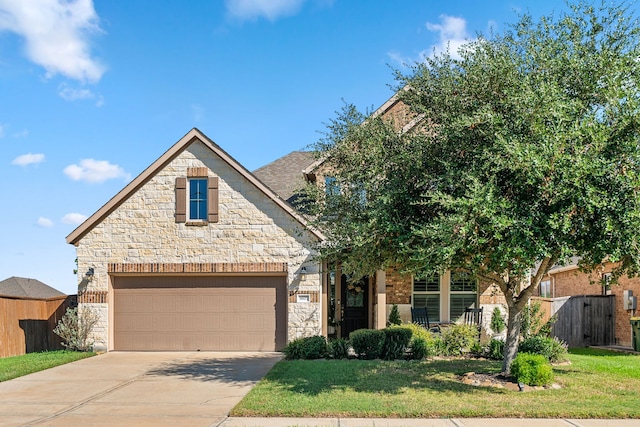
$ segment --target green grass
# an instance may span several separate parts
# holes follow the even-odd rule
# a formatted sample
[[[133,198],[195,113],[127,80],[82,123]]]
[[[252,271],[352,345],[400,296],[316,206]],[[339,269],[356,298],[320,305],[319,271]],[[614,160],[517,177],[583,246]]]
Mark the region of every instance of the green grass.
[[[268,374],[230,413],[235,416],[255,416],[316,417],[333,416],[356,417],[503,417],[640,418],[640,406],[638,402],[638,386],[640,382],[640,356],[592,349],[571,350],[570,365],[554,367],[555,381],[563,388],[522,393],[505,389],[469,386],[458,381],[458,377],[467,372],[495,373],[500,371],[500,362],[473,360],[436,360],[419,362],[338,360],[322,361],[280,361]]]
[[[30,353],[24,355],[0,358],[0,382],[12,379],[60,365],[89,357],[95,355],[95,353],[85,352],[78,352],[63,350],[37,353]]]

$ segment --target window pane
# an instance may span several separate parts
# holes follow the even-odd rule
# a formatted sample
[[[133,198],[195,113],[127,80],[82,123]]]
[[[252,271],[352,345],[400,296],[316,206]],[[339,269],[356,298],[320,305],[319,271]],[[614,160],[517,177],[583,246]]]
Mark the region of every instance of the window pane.
[[[194,220],[207,220],[207,179],[191,179],[189,182],[189,219]]]
[[[475,307],[476,303],[476,294],[450,294],[450,320],[455,321],[464,314],[465,308],[470,307]]]
[[[472,277],[470,273],[466,272],[451,272],[450,290],[453,292],[476,292],[477,287],[475,278]]]
[[[545,297],[551,297],[551,282],[549,281],[542,281],[540,284],[540,296]]]
[[[426,292],[424,291],[433,292],[439,292],[440,288],[439,275],[435,275],[428,278],[414,278],[414,292]]]
[[[440,322],[440,295],[436,294],[416,294],[413,298],[413,308],[422,308],[426,307],[430,323],[431,322]]]

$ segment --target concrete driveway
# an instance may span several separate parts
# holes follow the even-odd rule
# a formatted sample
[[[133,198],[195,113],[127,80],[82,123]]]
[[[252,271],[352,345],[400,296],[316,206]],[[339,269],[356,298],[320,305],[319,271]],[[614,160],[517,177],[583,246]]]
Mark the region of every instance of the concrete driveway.
[[[12,380],[0,383],[0,426],[116,426],[215,426],[225,419],[228,413],[282,356],[278,353],[184,352],[111,352]]]

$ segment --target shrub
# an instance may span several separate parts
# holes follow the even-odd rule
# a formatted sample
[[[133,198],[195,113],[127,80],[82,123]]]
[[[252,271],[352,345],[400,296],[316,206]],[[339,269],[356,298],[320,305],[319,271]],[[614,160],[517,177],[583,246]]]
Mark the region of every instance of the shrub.
[[[430,351],[427,341],[422,337],[414,337],[411,342],[411,358],[417,360],[423,359],[429,355]]]
[[[383,330],[385,334],[385,340],[382,355],[385,360],[394,360],[403,358],[405,352],[411,340],[412,334],[412,329],[405,327],[396,325]]]
[[[299,338],[292,341],[283,349],[286,358],[290,360],[295,359],[316,359],[325,357],[327,353],[327,344],[325,338],[322,336],[313,336],[309,337]]]
[[[78,307],[72,308],[68,308],[63,316],[58,322],[53,331],[56,335],[60,336],[63,340],[62,345],[70,350],[85,351],[90,351],[94,341],[89,338],[94,327],[99,321],[98,313],[93,308],[86,306],[78,313]]]
[[[412,337],[409,346],[412,351],[411,355],[413,359],[422,359],[428,356],[439,354],[436,352],[434,334],[429,331],[420,325],[413,323],[403,325],[403,327],[412,330]]]
[[[492,314],[490,325],[491,330],[495,333],[500,334],[505,328],[505,323],[504,318],[501,311],[499,307],[495,307]]]
[[[548,360],[542,355],[527,353],[519,353],[511,364],[511,375],[519,383],[523,383],[529,385],[536,386],[549,385],[553,380],[553,373],[552,368]]]
[[[442,338],[442,346],[441,350],[443,355],[448,355],[457,356],[470,351],[471,349],[478,340],[478,331],[475,326],[462,324],[456,324],[443,329],[441,334]]]
[[[355,352],[359,358],[370,360],[379,358],[381,357],[385,341],[385,332],[381,330],[360,329],[350,333],[349,340]]]
[[[339,338],[329,341],[328,350],[329,356],[335,359],[344,359],[348,358],[350,345],[348,340]]]
[[[504,356],[504,351],[505,343],[503,340],[495,339],[491,339],[487,346],[485,355],[488,359],[497,360],[502,360]]]
[[[537,354],[541,355],[551,362],[556,362],[565,360],[568,352],[566,344],[555,337],[551,337],[536,335],[527,338],[520,343],[518,347],[518,352],[523,352]]]
[[[402,322],[399,312],[398,306],[394,303],[390,312],[389,317],[387,324],[387,326],[395,325],[399,325],[403,323]]]

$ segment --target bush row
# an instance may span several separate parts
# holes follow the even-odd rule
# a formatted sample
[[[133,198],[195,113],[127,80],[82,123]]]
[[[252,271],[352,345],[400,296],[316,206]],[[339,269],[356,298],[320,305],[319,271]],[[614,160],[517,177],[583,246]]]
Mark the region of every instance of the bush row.
[[[394,325],[382,330],[361,329],[350,333],[349,340],[337,339],[327,342],[324,337],[320,336],[301,338],[291,341],[283,351],[287,359],[315,359],[324,357],[338,359],[347,358],[351,356],[366,360],[378,359],[393,360],[405,358],[419,360],[429,356],[457,356],[471,352],[476,352],[479,346],[476,328],[465,325],[454,325],[443,330],[441,334],[433,334],[422,327],[413,323],[403,325]]]

